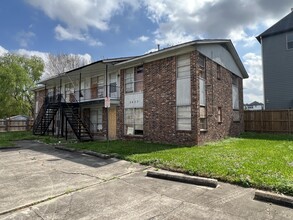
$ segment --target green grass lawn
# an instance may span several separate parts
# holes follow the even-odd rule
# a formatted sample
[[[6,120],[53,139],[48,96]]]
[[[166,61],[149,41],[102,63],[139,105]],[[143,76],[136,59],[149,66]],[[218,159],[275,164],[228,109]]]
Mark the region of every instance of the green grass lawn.
[[[89,149],[97,152],[111,154],[118,154],[120,158],[139,163],[165,169],[178,171],[194,175],[216,178],[223,181],[234,183],[244,186],[275,191],[291,195],[293,195],[293,135],[271,135],[265,134],[245,133],[239,138],[229,138],[219,142],[210,143],[203,146],[183,147],[168,145],[146,143],[137,141],[111,141],[108,147],[106,142],[94,142],[71,144],[69,146],[80,149]]]
[[[216,178],[220,180],[245,186],[274,191],[284,193],[293,196],[293,135],[275,135],[248,133],[243,134],[240,138],[229,138],[222,141],[207,144],[203,146],[185,147],[170,145],[147,143],[139,141],[110,141],[108,146],[107,142],[95,141],[97,142],[69,143],[62,139],[46,136],[35,136],[30,132],[9,132],[7,133],[0,133],[0,146],[13,146],[13,141],[26,139],[35,140],[39,140],[46,143],[63,143],[78,149],[87,149],[102,153],[110,154],[114,154],[118,157],[126,160],[165,169],[178,171],[194,175]]]

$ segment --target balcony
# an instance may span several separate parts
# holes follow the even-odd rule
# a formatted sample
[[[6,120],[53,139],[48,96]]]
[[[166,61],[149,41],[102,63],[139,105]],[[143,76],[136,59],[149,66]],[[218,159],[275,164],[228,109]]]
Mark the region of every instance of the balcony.
[[[83,89],[71,92],[66,92],[65,95],[66,102],[84,102],[88,101],[101,100],[105,98],[106,96],[106,91],[108,88],[108,97],[110,97],[112,99],[119,99],[120,97],[120,88],[117,86],[110,85],[108,86],[100,86],[92,88],[87,89]]]

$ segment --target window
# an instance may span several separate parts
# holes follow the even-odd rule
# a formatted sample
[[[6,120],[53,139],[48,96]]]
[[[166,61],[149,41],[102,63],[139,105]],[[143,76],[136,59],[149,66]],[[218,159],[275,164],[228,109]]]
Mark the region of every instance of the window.
[[[239,106],[239,93],[238,82],[238,78],[236,76],[232,75],[232,100],[233,116],[233,121],[240,121]]]
[[[190,70],[190,55],[188,54],[184,54],[186,55],[181,55],[177,57],[177,70],[176,91],[176,96],[177,116],[177,130],[191,130],[191,91]]]
[[[72,83],[67,83],[69,84],[65,84],[65,98],[66,102],[73,102],[77,101],[75,99],[74,92],[74,88]]]
[[[104,75],[101,75],[97,77],[97,92],[98,98],[104,98],[105,96],[105,86]]]
[[[204,131],[207,130],[207,118],[206,107],[200,107],[200,131]]]
[[[205,79],[200,78],[199,80],[200,86],[199,84],[200,90],[200,106],[206,106],[206,92],[205,83]]]
[[[143,66],[137,66],[139,67],[131,68],[127,69],[125,73],[125,92],[128,93],[139,92],[143,92]]]
[[[191,106],[178,106],[177,109],[177,130],[191,130]]]
[[[217,65],[217,79],[220,80],[221,78],[221,67],[218,63]]]
[[[218,107],[218,123],[222,123],[223,122],[222,115],[222,108],[220,107]]]
[[[238,80],[236,76],[233,76],[232,81],[232,94],[233,110],[239,110],[239,93],[238,84]]]
[[[200,54],[199,59],[199,91],[200,117],[200,131],[206,131],[207,129],[207,122],[206,103],[206,61],[204,56]]]
[[[125,118],[124,122],[125,126],[125,134],[128,135],[143,135],[143,109],[141,108],[142,109],[128,108],[130,109],[125,109]]]
[[[110,77],[109,89],[110,97],[117,97],[117,75],[115,73],[111,73],[109,79]]]
[[[287,33],[287,49],[293,49],[293,33],[289,33],[288,35]]]
[[[206,70],[205,65],[206,67],[205,57],[203,55],[199,55],[199,77],[203,78],[204,80],[206,77],[206,73],[205,68]]]
[[[103,126],[102,125],[102,109],[98,109],[97,120],[97,130],[102,130]]]

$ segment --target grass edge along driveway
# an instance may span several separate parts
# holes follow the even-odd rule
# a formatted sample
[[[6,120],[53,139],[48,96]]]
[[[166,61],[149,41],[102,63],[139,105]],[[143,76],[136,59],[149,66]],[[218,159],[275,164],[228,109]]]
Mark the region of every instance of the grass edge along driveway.
[[[216,178],[216,179],[249,187],[254,187],[260,189],[271,190],[293,196],[293,135],[273,135],[265,134],[245,133],[239,138],[230,138],[217,142],[209,143],[203,146],[182,147],[171,145],[148,143],[137,141],[111,141],[109,145],[105,142],[70,143],[63,139],[59,139],[48,136],[35,136],[30,132],[7,132],[5,133],[0,133],[0,146],[13,146],[13,141],[26,139],[27,140],[39,140],[46,143],[56,144],[61,142],[62,145],[66,144],[71,147],[79,149],[87,149],[102,153],[113,154],[122,159],[169,170],[177,171],[193,175]]]
[[[171,145],[148,143],[137,141],[111,141],[108,147],[107,142],[94,142],[71,144],[69,146],[79,149],[87,149],[102,153],[110,154],[114,154],[119,157],[126,160],[169,170],[176,171],[198,176],[215,178],[219,180],[244,186],[273,191],[293,196],[293,135],[282,135],[245,133],[238,138],[228,138],[222,141],[205,144],[204,146],[182,147]]]

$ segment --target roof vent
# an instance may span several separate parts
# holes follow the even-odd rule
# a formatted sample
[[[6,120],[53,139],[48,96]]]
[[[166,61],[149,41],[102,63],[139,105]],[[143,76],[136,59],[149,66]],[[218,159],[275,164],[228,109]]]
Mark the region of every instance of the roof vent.
[[[291,13],[293,10],[293,8],[291,8]]]

